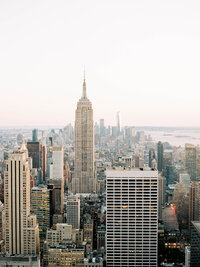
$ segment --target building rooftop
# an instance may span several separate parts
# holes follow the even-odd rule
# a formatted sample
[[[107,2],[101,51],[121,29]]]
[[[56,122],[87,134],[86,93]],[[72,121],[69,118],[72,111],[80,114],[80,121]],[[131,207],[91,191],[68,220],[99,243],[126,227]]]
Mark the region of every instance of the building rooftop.
[[[109,177],[136,177],[134,176],[141,177],[146,177],[147,175],[151,177],[158,177],[158,171],[156,170],[151,170],[150,168],[144,169],[134,168],[129,170],[125,169],[124,169],[118,168],[120,169],[112,170],[107,170],[106,172],[106,176]]]
[[[192,221],[192,223],[199,233],[200,235],[200,222],[198,221]]]

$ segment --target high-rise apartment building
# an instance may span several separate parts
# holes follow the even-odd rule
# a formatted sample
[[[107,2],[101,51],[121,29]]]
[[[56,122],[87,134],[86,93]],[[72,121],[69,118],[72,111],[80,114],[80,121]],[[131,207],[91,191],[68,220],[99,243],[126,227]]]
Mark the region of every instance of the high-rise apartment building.
[[[86,92],[86,83],[84,77],[83,88],[83,93],[81,99],[78,101],[77,106],[75,120],[75,164],[74,177],[72,181],[72,189],[73,193],[93,193],[96,187],[95,183],[94,166],[94,136],[93,113],[92,104],[87,97]]]
[[[30,173],[28,165],[27,157],[27,153],[23,150],[15,151],[9,155],[9,157],[6,163],[6,168],[4,176],[5,188],[4,187],[5,211],[5,250],[10,254],[39,254],[39,230],[36,217],[35,215],[30,215]]]
[[[80,227],[80,198],[76,196],[68,196],[67,205],[67,223],[73,226],[75,229],[79,229]]]
[[[197,171],[197,151],[195,146],[191,144],[186,144],[185,147],[185,168],[186,172],[190,175],[191,179],[191,181],[196,181]]]
[[[163,171],[164,165],[164,153],[163,146],[162,142],[159,141],[157,145],[157,155],[158,167],[158,171],[161,172]]]
[[[135,170],[113,170],[107,171],[106,185],[107,191],[107,211],[106,234],[107,266],[117,267],[118,266],[137,266],[150,267],[157,266],[157,242],[158,220],[158,171],[142,170],[133,169]]]

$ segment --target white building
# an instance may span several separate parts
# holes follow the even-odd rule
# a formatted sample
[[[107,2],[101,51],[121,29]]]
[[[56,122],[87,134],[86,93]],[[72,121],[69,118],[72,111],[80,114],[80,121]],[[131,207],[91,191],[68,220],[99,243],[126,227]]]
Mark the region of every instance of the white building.
[[[53,165],[51,165],[50,172],[50,178],[54,178],[59,179],[57,178],[63,179],[63,175],[64,161],[64,157],[63,148],[61,147],[53,147],[52,157]]]
[[[75,229],[79,229],[80,227],[80,198],[77,196],[72,196],[74,195],[70,196],[69,195],[67,202],[67,223],[72,225]]]
[[[157,266],[157,242],[158,220],[158,172],[156,171],[133,169],[135,170],[124,170],[120,171],[116,170],[107,171],[107,187],[107,211],[106,242],[107,266],[144,266],[152,267]]]

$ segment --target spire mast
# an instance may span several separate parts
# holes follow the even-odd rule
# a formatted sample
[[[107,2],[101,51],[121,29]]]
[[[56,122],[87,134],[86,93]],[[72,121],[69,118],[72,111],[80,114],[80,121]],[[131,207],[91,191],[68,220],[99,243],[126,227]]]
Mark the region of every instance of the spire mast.
[[[84,69],[84,75],[83,88],[83,93],[82,98],[87,98],[86,89],[86,84],[85,71],[85,67]]]

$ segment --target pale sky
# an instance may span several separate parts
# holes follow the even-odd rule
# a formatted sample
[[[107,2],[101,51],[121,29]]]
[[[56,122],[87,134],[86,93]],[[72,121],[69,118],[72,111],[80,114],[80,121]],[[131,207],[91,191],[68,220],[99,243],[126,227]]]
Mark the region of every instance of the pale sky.
[[[200,126],[200,1],[182,0],[91,0],[0,0],[0,126],[65,125],[70,122],[74,123],[76,104],[82,93],[83,71],[85,65],[86,71],[87,93],[93,104],[95,122],[104,117],[106,124],[116,125],[116,114],[120,109],[123,125],[148,126]]]

